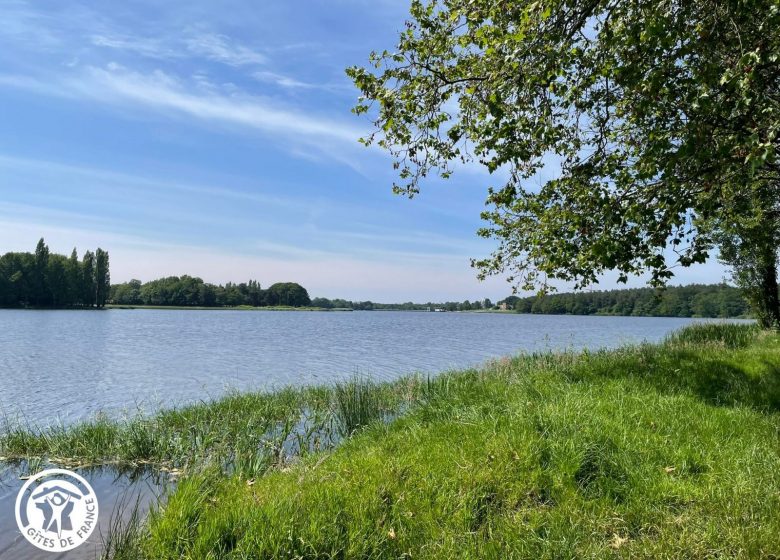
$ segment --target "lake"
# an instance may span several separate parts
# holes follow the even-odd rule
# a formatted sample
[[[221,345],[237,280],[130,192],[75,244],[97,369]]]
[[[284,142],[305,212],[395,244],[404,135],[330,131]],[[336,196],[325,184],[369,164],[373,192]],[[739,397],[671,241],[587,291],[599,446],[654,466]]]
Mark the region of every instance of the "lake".
[[[0,310],[0,410],[8,417],[37,425],[69,423],[103,412],[115,415],[154,411],[160,407],[216,397],[230,390],[271,389],[289,385],[329,383],[358,374],[381,380],[419,371],[428,374],[476,365],[491,358],[531,351],[612,347],[629,342],[656,341],[672,331],[690,323],[692,319],[620,317],[524,315],[488,313],[364,312],[319,312],[117,309],[100,311],[54,311]]]

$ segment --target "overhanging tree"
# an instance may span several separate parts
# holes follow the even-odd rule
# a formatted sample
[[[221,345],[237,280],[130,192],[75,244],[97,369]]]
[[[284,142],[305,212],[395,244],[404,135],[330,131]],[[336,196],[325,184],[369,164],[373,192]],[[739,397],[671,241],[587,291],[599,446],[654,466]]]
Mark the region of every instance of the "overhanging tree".
[[[721,244],[724,259],[735,267],[737,279],[749,277],[764,326],[780,326],[776,281],[780,166],[776,157],[780,124],[780,6],[777,1],[540,0],[534,1],[458,0],[412,1],[410,18],[394,52],[372,53],[370,68],[349,68],[347,72],[364,95],[354,111],[359,114],[374,110],[376,131],[364,141],[377,144],[392,154],[401,179],[393,189],[414,197],[426,177],[435,173],[448,178],[460,163],[477,161],[502,178],[488,193],[487,226],[478,232],[499,242],[491,257],[474,261],[481,277],[504,272],[517,288],[545,288],[551,279],[575,282],[578,287],[593,283],[607,270],[617,270],[620,280],[648,271],[652,285],[663,285],[673,274],[674,267],[703,262]],[[538,188],[530,187],[544,166],[556,168],[556,176]],[[751,247],[751,255],[733,249]]]

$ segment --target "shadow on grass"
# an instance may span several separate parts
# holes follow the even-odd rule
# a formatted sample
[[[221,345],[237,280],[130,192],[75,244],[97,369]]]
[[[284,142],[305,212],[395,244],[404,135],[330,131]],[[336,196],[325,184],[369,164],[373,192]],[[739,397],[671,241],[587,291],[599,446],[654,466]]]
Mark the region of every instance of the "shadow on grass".
[[[671,346],[652,347],[648,346],[641,349],[640,359],[635,355],[618,360],[594,360],[587,371],[596,377],[614,379],[630,377],[640,380],[662,393],[688,392],[708,403],[721,406],[746,406],[768,413],[780,412],[780,364],[764,358],[756,358],[741,365],[735,357],[731,359],[717,355],[718,351],[713,351],[714,356],[708,356],[701,349],[693,350]],[[584,381],[576,371],[574,377]]]
[[[682,369],[677,376],[671,376],[661,380],[656,385],[661,389],[670,385],[692,392],[710,404],[730,406],[747,406],[768,412],[780,412],[780,366],[765,359],[760,360],[762,373],[758,375],[751,373],[747,367],[738,365],[719,358],[703,358],[699,355],[686,352],[679,352],[681,359],[695,363],[695,367]]]

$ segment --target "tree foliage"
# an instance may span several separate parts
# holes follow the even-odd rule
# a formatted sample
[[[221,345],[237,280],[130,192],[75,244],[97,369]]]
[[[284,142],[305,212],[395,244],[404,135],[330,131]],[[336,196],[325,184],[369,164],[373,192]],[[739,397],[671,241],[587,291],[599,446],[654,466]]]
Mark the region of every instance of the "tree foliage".
[[[267,305],[276,305],[300,307],[310,305],[311,301],[307,292],[303,287],[296,283],[291,283],[277,283],[272,285],[266,290],[265,299]]]
[[[111,285],[110,298],[111,303],[123,305],[141,305],[198,307],[271,306],[286,306],[301,307],[310,305],[310,300],[306,289],[295,283],[283,283],[275,284],[264,290],[257,281],[251,280],[246,283],[217,285],[204,282],[201,278],[185,275],[162,278],[144,283],[135,279],[125,283]]]
[[[596,315],[725,318],[746,317],[749,313],[748,306],[739,289],[731,286],[721,285],[695,285],[668,287],[663,290],[645,288],[554,294],[522,298],[511,296],[505,300],[510,308],[522,313],[547,314]]]
[[[396,303],[384,303],[369,301],[352,301],[339,298],[333,299],[318,297],[312,300],[312,306],[327,309],[347,309],[359,311],[371,311],[375,310],[390,311],[394,310],[399,311],[432,311],[436,309],[440,309],[448,311],[465,311],[485,309],[489,309],[494,307],[488,298],[483,301],[477,300],[473,302],[466,300],[462,302],[449,301],[445,302],[437,302],[417,303],[412,302]]]
[[[747,237],[753,229],[740,227],[747,220],[759,220],[762,231],[778,231],[780,85],[780,6],[776,0],[543,0],[527,1],[463,0],[413,0],[410,17],[394,52],[372,53],[370,68],[351,67],[347,72],[364,95],[354,111],[359,114],[374,110],[376,130],[365,142],[375,142],[392,154],[401,179],[394,190],[413,196],[432,172],[447,177],[462,163],[477,162],[496,173],[499,183],[489,191],[482,236],[495,238],[499,245],[490,257],[473,262],[482,277],[504,272],[512,283],[525,289],[546,288],[550,280],[572,281],[577,288],[596,282],[603,272],[616,269],[621,280],[649,270],[651,285],[664,285],[675,268],[705,261],[724,234],[749,246],[766,243],[766,236]],[[763,248],[776,255],[776,245]]]
[[[109,258],[108,253],[98,248],[95,254],[94,286],[95,290],[95,302],[98,307],[104,307],[109,293],[110,287]]]
[[[51,253],[43,238],[38,242],[34,253],[6,253],[0,257],[0,307],[102,307],[106,302],[102,296],[108,284],[109,272],[108,253],[98,248],[95,254],[88,250],[80,263],[75,247],[69,257]],[[99,256],[96,269],[95,255]]]

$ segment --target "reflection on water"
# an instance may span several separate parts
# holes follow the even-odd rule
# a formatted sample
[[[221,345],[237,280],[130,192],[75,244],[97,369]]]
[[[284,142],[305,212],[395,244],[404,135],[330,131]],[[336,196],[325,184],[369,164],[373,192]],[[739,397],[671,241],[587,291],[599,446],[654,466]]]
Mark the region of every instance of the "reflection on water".
[[[7,415],[35,425],[69,422],[103,411],[113,414],[131,413],[218,396],[228,389],[270,389],[288,385],[328,383],[359,373],[377,379],[388,379],[412,372],[432,373],[479,364],[487,359],[520,352],[550,349],[606,347],[643,340],[656,341],[669,332],[690,323],[691,319],[659,318],[555,316],[504,314],[397,312],[315,312],[141,310],[71,311],[0,310],[0,410]]]
[[[100,506],[100,514],[97,526],[87,542],[71,551],[56,553],[40,550],[28,542],[19,531],[15,521],[14,510],[16,497],[24,482],[19,476],[28,471],[27,466],[22,462],[11,465],[0,463],[0,528],[0,557],[4,560],[51,560],[55,559],[82,560],[99,558],[103,539],[115,520],[128,520],[136,506],[140,512],[146,512],[171,486],[165,474],[157,473],[149,469],[136,469],[119,471],[110,467],[95,467],[75,469],[93,487]]]

